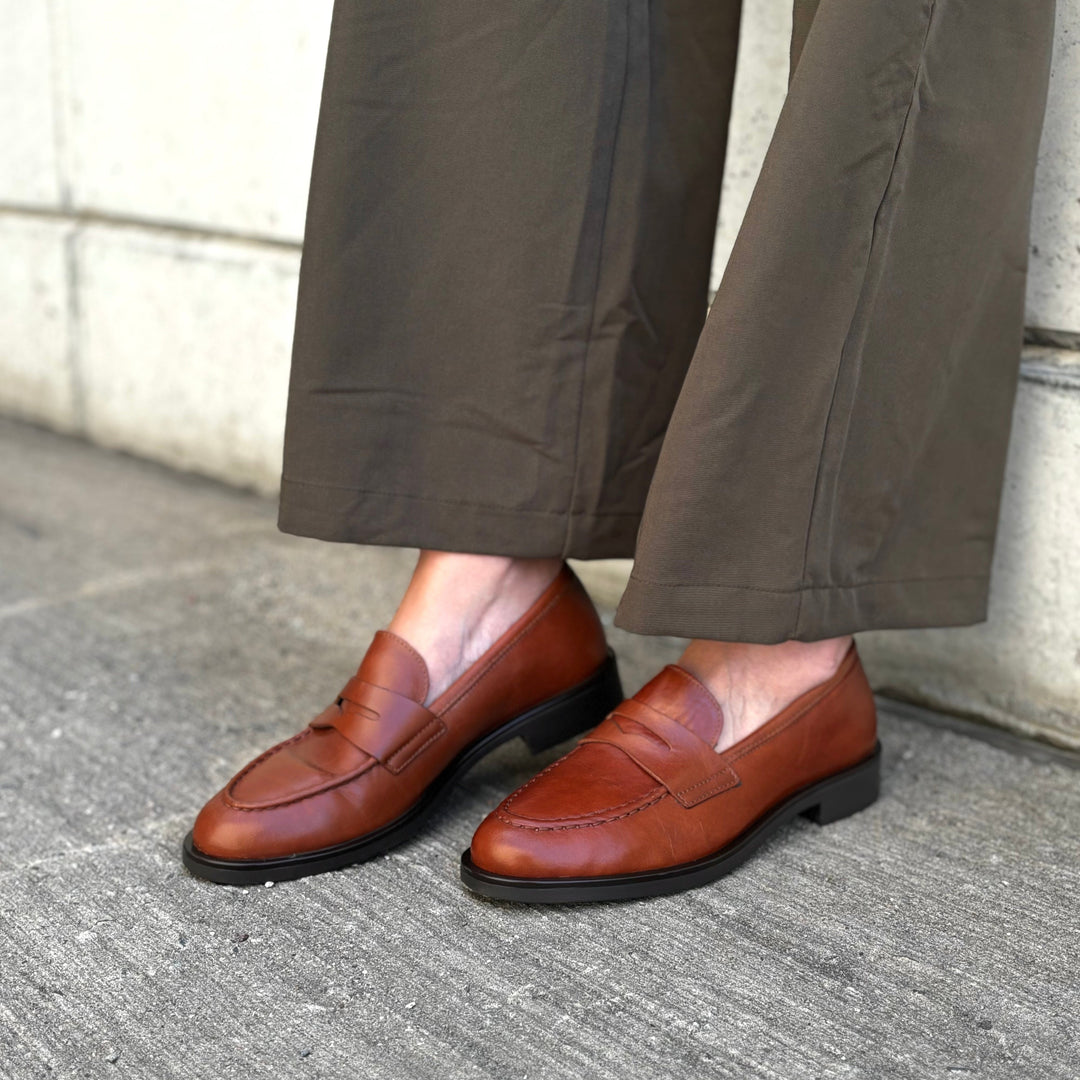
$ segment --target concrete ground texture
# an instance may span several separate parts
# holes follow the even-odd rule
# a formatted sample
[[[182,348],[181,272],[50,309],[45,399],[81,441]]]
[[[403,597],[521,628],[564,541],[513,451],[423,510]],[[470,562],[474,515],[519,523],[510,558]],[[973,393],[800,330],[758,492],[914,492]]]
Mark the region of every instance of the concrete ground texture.
[[[646,902],[539,909],[479,900],[459,885],[456,863],[476,824],[497,801],[560,751],[532,757],[515,741],[478,766],[422,837],[365,866],[291,883],[237,890],[191,878],[178,862],[179,845],[201,803],[253,754],[302,726],[348,679],[374,630],[387,622],[410,571],[411,553],[315,543],[277,533],[272,502],[7,421],[0,422],[0,1077],[41,1077],[616,1078],[1077,1078],[1080,1074],[1080,773],[882,709],[883,797],[868,811],[824,829],[800,820],[730,877],[698,891]],[[679,652],[679,642],[610,632],[629,693]]]

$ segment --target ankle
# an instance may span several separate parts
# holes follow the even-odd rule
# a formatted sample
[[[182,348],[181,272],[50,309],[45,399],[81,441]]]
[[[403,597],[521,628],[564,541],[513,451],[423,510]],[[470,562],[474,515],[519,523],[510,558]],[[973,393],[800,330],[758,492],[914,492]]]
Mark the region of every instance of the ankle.
[[[764,645],[694,640],[689,645],[678,662],[707,687],[717,699],[724,711],[724,724],[716,749],[721,752],[752,733],[802,694],[828,680],[836,671],[851,645],[852,637],[845,636],[813,642],[788,641],[775,645]]]
[[[428,666],[431,685],[427,701],[433,700],[475,661],[516,621],[553,581],[564,563],[561,559],[525,559],[421,550],[411,581],[389,628],[416,648]]]

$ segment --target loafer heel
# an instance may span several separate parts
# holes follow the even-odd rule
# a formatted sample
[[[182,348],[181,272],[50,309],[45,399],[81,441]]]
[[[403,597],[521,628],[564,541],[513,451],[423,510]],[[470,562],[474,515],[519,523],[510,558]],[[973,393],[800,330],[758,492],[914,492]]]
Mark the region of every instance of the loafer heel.
[[[837,776],[821,791],[820,800],[817,804],[803,811],[803,815],[820,825],[833,823],[867,808],[878,799],[880,788],[880,764],[881,752],[880,743],[876,743],[874,752],[867,760]]]
[[[588,680],[533,712],[519,734],[531,752],[540,753],[594,727],[623,700],[623,691],[614,654],[609,650],[607,657],[595,674]]]

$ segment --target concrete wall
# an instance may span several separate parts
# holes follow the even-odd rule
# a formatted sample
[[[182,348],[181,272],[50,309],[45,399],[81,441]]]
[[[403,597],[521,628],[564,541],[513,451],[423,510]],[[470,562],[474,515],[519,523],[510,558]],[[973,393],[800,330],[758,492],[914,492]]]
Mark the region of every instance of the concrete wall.
[[[271,492],[277,484],[300,247],[331,0],[190,0],[174,6],[119,0],[0,0],[0,275],[0,409],[84,434],[96,441]]]
[[[170,6],[123,0],[0,0],[0,353],[0,409],[172,464],[273,493],[276,488],[304,209],[331,3],[327,0],[194,0]],[[1057,348],[1029,348],[1023,365],[989,625],[972,629],[866,635],[863,644],[878,684],[904,696],[969,713],[1068,745],[1080,746],[1080,370],[1080,240],[1080,0],[1059,0],[1057,51],[1039,168],[1028,300],[1028,323]],[[787,62],[788,4],[748,0],[714,277],[720,277],[783,98]],[[625,567],[594,567],[594,581],[610,590]]]

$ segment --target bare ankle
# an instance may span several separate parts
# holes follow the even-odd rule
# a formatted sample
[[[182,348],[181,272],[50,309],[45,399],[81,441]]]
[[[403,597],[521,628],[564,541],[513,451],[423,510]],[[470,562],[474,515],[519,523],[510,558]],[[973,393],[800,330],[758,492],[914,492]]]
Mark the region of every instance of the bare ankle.
[[[562,559],[525,559],[421,550],[414,573],[389,628],[415,647],[428,665],[431,683],[428,701],[433,700],[498,639],[553,581],[562,565]]]
[[[851,636],[812,642],[789,641],[774,645],[766,645],[694,640],[689,645],[678,662],[710,689],[724,711],[724,724],[716,749],[721,751],[746,737],[802,694],[830,678],[836,671],[851,645]]]

